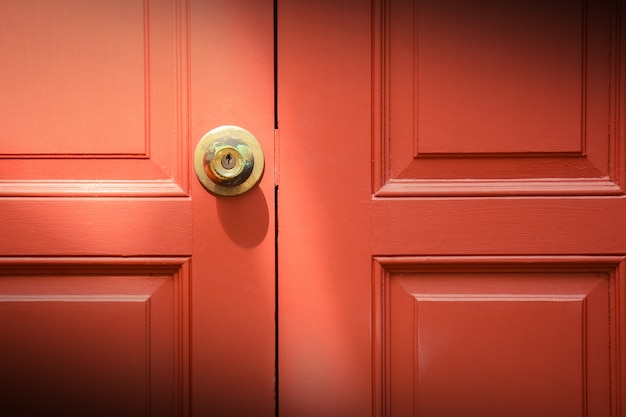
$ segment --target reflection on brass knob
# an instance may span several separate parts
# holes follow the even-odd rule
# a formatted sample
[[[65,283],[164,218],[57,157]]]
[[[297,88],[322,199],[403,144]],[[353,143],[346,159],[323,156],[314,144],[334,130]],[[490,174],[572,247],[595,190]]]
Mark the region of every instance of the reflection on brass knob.
[[[221,126],[210,131],[201,139],[196,148],[194,156],[194,166],[197,177],[206,189],[218,195],[227,196],[233,196],[241,194],[251,189],[258,181],[263,173],[264,165],[264,156],[260,145],[254,136],[245,129],[235,126]]]

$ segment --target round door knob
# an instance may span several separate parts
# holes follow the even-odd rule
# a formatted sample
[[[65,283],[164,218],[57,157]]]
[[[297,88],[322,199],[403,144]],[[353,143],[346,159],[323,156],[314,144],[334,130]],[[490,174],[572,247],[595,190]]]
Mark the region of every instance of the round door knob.
[[[264,156],[260,144],[250,132],[240,127],[234,126],[221,126],[210,131],[202,137],[195,150],[194,159],[194,166],[197,177],[206,189],[215,194],[223,196],[233,196],[241,194],[249,190],[258,182],[262,175],[264,167]]]

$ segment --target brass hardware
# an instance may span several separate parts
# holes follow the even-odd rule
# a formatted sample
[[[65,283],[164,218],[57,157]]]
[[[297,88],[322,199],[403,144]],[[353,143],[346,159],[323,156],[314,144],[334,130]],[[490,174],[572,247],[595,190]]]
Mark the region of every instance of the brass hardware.
[[[222,126],[214,129],[205,134],[196,147],[194,157],[194,166],[197,177],[206,189],[215,194],[223,196],[233,196],[241,194],[249,190],[258,182],[262,175],[264,167],[264,156],[260,144],[252,134],[245,129],[235,126]]]

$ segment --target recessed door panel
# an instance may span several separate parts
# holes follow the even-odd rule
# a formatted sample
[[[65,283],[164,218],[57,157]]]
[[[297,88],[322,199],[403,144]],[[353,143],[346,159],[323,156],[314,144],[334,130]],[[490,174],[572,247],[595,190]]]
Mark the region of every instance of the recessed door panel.
[[[616,352],[611,349],[616,336],[610,325],[615,319],[609,295],[615,284],[615,270],[621,259],[588,258],[569,263],[563,258],[451,258],[444,259],[405,258],[379,258],[374,312],[379,327],[374,350],[379,366],[378,385],[384,389],[379,398],[382,415],[437,415],[441,416],[476,415],[598,415],[607,415],[611,407],[611,359]]]
[[[61,414],[66,415],[165,415],[184,414],[189,387],[185,377],[188,373],[189,277],[188,260],[184,258],[138,259],[127,261],[123,259],[68,258],[56,260],[46,259],[3,258],[0,279],[0,329],[4,339],[0,347],[1,395],[4,412],[13,415]]]
[[[179,157],[188,150],[188,26],[186,1],[153,0],[117,1],[104,4],[77,1],[51,2],[38,0],[26,2],[11,1],[3,3],[0,21],[0,58],[5,64],[0,71],[0,84],[4,93],[0,99],[0,111],[3,115],[0,149],[4,169],[0,173],[0,195],[181,195],[188,194],[187,159]]]
[[[614,6],[610,2],[566,1],[496,3],[488,1],[470,4],[454,0],[443,2],[406,2],[389,0],[377,5],[380,26],[375,29],[378,47],[375,67],[376,113],[381,140],[376,153],[377,195],[491,195],[612,194],[621,193],[623,178],[615,166],[623,166],[623,158],[617,150],[621,139],[617,127],[622,116],[616,105],[620,99],[620,61],[616,57],[618,29]]]

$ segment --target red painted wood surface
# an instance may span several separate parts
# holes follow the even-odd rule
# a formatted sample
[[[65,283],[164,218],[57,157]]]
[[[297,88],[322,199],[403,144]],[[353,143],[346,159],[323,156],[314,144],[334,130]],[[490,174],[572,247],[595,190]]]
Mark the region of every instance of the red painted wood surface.
[[[372,377],[371,329],[371,267],[369,217],[371,182],[371,9],[362,1],[322,1],[313,2],[278,2],[279,44],[278,50],[280,157],[279,206],[279,324],[279,411],[282,416],[371,416]]]
[[[98,2],[3,1],[0,5],[0,192],[0,401],[3,415],[45,415],[102,416],[274,415],[274,294],[273,73],[273,5],[271,1],[227,1],[149,0]],[[264,148],[268,169],[258,188],[244,196],[226,200],[209,195],[195,178],[190,160],[196,142],[209,130],[223,124],[238,124],[253,132]]]
[[[279,68],[280,187],[279,198],[279,403],[282,416],[538,416],[626,416],[626,322],[624,183],[626,124],[626,8],[621,1],[478,2],[377,0],[371,3],[346,0],[300,4],[279,1]]]

